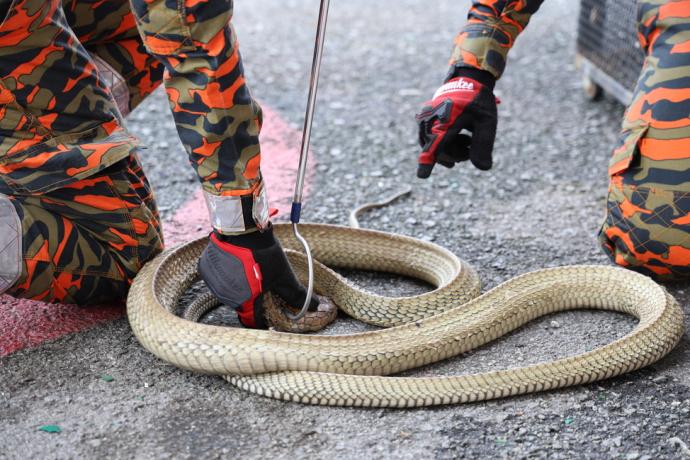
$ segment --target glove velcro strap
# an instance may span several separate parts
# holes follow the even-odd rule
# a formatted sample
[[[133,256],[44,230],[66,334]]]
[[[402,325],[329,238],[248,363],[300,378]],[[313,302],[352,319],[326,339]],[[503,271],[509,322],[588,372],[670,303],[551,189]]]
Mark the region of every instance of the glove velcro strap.
[[[253,193],[236,196],[216,195],[203,191],[210,217],[212,226],[219,232],[223,234],[234,234],[257,228],[262,229],[267,228],[270,219],[267,195],[265,188],[262,183]]]

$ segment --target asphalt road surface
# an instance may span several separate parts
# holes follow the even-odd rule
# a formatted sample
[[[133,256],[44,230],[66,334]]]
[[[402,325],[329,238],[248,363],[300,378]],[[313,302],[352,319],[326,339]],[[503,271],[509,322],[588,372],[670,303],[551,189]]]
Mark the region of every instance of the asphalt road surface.
[[[624,108],[614,101],[588,102],[583,96],[574,57],[578,1],[548,0],[518,41],[497,91],[502,100],[494,171],[482,173],[464,165],[451,170],[437,170],[429,181],[415,180],[417,145],[414,112],[442,81],[454,35],[464,22],[468,1],[350,0],[333,2],[313,142],[315,168],[304,210],[304,220],[346,224],[348,208],[412,184],[413,196],[363,218],[363,226],[425,238],[449,248],[478,268],[486,289],[524,272],[544,267],[580,263],[608,263],[594,239],[603,217],[607,182],[606,166]],[[688,335],[667,358],[648,368],[614,380],[574,388],[483,403],[418,410],[378,410],[314,407],[281,402],[242,393],[219,378],[183,372],[158,360],[140,347],[123,318],[0,358],[0,458],[386,458],[613,458],[636,459],[683,458],[683,443],[690,443],[690,363]],[[296,127],[302,122],[318,1],[314,0],[265,0],[237,3],[235,18],[249,80],[257,99]],[[487,347],[410,374],[448,375],[519,366],[585,351],[621,336],[634,328],[635,321],[620,314],[582,311],[555,315],[535,322]],[[130,117],[129,126],[148,146],[141,156],[167,219],[199,188],[175,134],[163,92],[158,92]],[[379,275],[352,273],[357,281],[377,292],[394,295],[428,289],[418,283]],[[686,284],[669,287],[688,313],[690,297]],[[363,330],[361,326],[344,319],[330,333]],[[58,425],[61,433],[37,431],[43,425]]]

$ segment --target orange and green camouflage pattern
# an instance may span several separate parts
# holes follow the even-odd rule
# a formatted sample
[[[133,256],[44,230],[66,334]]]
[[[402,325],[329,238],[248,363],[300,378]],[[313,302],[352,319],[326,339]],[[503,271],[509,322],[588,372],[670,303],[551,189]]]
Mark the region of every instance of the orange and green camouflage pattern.
[[[645,0],[638,3],[638,27],[640,43],[648,53],[631,102],[626,112],[622,127],[621,138],[610,162],[609,171],[611,176],[606,219],[599,237],[604,249],[617,264],[663,278],[678,278],[690,276],[690,0],[662,1]]]
[[[539,8],[544,0],[473,0],[468,16],[468,22],[455,39],[455,45],[451,59],[451,65],[458,67],[472,67],[491,72],[498,79],[503,73],[507,60],[507,56],[517,37],[527,25],[531,17]]]
[[[41,193],[89,176],[128,156],[135,150],[136,142],[122,126],[121,116],[105,84],[99,77],[94,62],[87,51],[67,25],[60,1],[18,0],[11,7],[0,28],[0,177],[4,186],[16,193]]]
[[[102,59],[125,81],[128,91],[128,100],[123,111],[129,112],[162,83],[164,65],[148,53],[141,40],[129,2],[125,0],[76,0],[63,0],[63,9],[67,22],[79,41],[92,56]],[[102,78],[102,69],[98,68]],[[117,104],[122,109],[123,104]],[[109,87],[112,94],[113,88]]]
[[[11,198],[23,225],[24,270],[9,294],[47,301],[73,302],[81,304],[122,299],[132,279],[143,263],[164,247],[154,199],[138,162],[138,142],[123,126],[123,114],[134,108],[161,83],[165,84],[178,131],[206,193],[221,195],[246,195],[260,188],[258,135],[262,116],[246,85],[236,39],[230,23],[233,2],[220,0],[155,1],[145,0],[43,0],[0,1],[0,191]],[[123,93],[112,86],[114,73],[125,84]]]
[[[165,65],[165,85],[179,135],[201,180],[205,191],[217,195],[246,195],[257,189],[261,181],[260,165],[259,133],[261,126],[261,109],[252,96],[246,83],[236,35],[229,22],[233,12],[233,0],[131,0],[134,11],[146,48]]]
[[[117,302],[124,299],[134,277],[144,264],[164,248],[159,218],[152,192],[136,157],[132,155],[96,174],[42,194],[16,195],[10,197],[16,209],[23,228],[23,267],[19,279],[7,293],[14,296],[50,302],[59,302],[85,305]]]
[[[620,139],[609,165],[610,183],[606,217],[598,238],[604,250],[617,264],[661,278],[678,278],[690,276],[690,0],[639,0],[638,5],[638,36],[647,56],[630,105],[624,118]],[[489,71],[498,78],[504,70],[508,53],[517,38],[541,4],[542,0],[475,0],[470,10],[468,23],[457,37],[451,64],[458,67],[472,67]]]
[[[131,0],[132,11],[127,0],[15,0],[0,28],[0,151],[0,172],[4,181],[14,190],[31,193],[88,176],[127,156],[135,149],[136,141],[126,130],[108,87],[98,73],[92,56],[99,56],[124,77],[130,89],[130,108],[134,107],[162,81],[163,76],[179,135],[206,191],[213,194],[241,195],[251,193],[261,182],[259,136],[262,112],[247,88],[235,33],[229,22],[232,15],[232,2],[228,0],[203,0],[171,1]]]

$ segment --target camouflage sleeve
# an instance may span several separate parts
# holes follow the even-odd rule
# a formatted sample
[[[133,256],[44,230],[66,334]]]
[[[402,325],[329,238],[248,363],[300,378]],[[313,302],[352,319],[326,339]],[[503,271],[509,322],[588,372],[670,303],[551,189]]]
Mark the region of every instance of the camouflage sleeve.
[[[214,227],[221,232],[230,234],[251,231],[257,225],[265,225],[268,218],[265,191],[260,170],[260,155],[259,136],[262,120],[260,105],[253,98],[245,79],[237,37],[231,24],[233,0],[130,0],[145,45],[149,52],[163,63],[166,69],[164,81],[179,136],[201,181]]]
[[[473,4],[468,14],[468,22],[456,38],[450,65],[457,67],[471,67],[488,71],[492,74],[499,79],[506,65],[507,55],[517,37],[527,25],[531,17],[539,8],[544,0],[473,0]]]

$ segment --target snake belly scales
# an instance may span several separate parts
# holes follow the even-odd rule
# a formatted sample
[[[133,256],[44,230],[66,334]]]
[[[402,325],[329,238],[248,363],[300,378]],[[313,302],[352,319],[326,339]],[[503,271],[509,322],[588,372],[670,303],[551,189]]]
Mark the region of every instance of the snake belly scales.
[[[329,297],[349,316],[384,329],[349,335],[308,335],[204,325],[173,315],[182,294],[197,280],[197,261],[207,242],[206,237],[166,251],[144,266],[132,285],[127,302],[127,314],[134,334],[147,350],[175,366],[201,373],[218,374],[239,388],[272,398],[321,405],[385,407],[413,407],[479,401],[582,384],[630,372],[657,361],[674,348],[684,332],[684,318],[678,303],[665,289],[646,276],[618,267],[577,265],[545,269],[518,276],[481,295],[479,279],[473,268],[444,248],[428,242],[389,233],[329,225],[301,224],[302,234],[309,240],[318,263],[315,269],[316,293]],[[461,354],[487,343],[539,317],[556,312],[583,308],[618,311],[637,317],[638,325],[626,335],[594,350],[550,362],[471,375],[431,377],[389,377],[394,374]],[[326,266],[386,272],[421,279],[436,287],[433,291],[411,297],[398,298],[382,297],[359,288]],[[305,258],[295,251],[298,246],[286,224],[276,224],[275,231],[297,272],[305,270]]]

